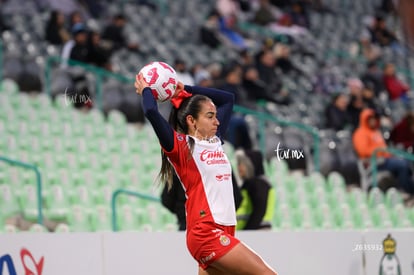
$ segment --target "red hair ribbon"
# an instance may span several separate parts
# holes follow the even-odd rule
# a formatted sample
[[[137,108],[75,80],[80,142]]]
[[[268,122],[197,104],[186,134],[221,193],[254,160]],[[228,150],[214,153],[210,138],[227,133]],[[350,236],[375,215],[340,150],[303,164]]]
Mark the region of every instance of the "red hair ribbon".
[[[192,94],[184,90],[182,90],[182,91],[178,93],[179,94],[175,96],[170,99],[171,102],[173,106],[177,109],[179,108],[183,100],[187,98],[192,96]]]

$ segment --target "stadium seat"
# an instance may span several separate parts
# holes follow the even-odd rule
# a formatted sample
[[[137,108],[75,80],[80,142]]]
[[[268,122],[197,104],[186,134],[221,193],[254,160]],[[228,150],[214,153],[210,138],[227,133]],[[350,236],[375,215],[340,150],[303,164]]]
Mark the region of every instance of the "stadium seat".
[[[48,229],[44,226],[40,224],[35,223],[33,224],[29,227],[29,232],[38,233],[43,233],[48,232]]]
[[[56,227],[54,231],[54,232],[59,233],[67,233],[71,232],[70,226],[68,224],[64,223],[59,223]]]

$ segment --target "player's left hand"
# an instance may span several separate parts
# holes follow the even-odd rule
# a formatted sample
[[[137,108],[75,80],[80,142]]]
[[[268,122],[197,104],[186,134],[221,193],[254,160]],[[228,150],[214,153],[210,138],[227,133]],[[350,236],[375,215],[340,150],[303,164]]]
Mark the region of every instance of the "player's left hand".
[[[180,92],[184,90],[184,84],[182,82],[178,81],[177,80],[177,84],[175,92],[173,96],[171,97],[173,98],[177,96]]]

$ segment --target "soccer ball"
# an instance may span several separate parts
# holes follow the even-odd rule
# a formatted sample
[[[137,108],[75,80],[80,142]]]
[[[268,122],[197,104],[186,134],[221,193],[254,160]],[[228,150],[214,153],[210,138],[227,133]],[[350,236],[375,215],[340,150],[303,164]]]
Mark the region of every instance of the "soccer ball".
[[[142,67],[138,74],[142,76],[145,81],[151,89],[154,97],[157,101],[163,102],[168,100],[174,95],[177,83],[177,79],[176,72],[169,64],[162,62],[152,62]]]

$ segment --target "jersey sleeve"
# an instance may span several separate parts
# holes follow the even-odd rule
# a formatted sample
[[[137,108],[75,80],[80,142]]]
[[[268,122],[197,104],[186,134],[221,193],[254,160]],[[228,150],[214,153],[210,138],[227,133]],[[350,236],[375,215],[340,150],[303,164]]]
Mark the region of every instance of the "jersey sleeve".
[[[174,131],[167,121],[163,118],[161,114],[159,113],[157,103],[151,92],[150,88],[145,88],[142,93],[143,99],[142,104],[145,117],[149,120],[158,138],[161,145],[164,150],[168,151],[172,150],[174,143]]]
[[[233,94],[223,90],[205,87],[193,86],[186,85],[185,90],[193,94],[199,94],[204,95],[208,97],[213,101],[217,108],[217,118],[220,123],[217,133],[219,137],[223,138],[227,129],[232,113],[235,99]]]

